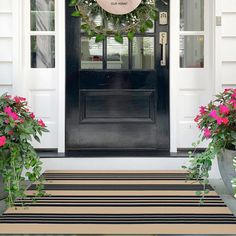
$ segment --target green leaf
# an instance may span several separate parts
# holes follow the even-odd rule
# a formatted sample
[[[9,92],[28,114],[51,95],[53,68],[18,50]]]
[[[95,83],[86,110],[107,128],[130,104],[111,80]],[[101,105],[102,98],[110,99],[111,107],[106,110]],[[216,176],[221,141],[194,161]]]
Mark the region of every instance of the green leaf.
[[[71,15],[71,16],[76,17],[80,17],[81,15],[81,13],[80,12],[76,10],[77,11],[74,11]]]
[[[236,141],[236,132],[234,131],[232,131],[231,134],[231,135]]]
[[[88,29],[89,25],[88,27],[88,24],[82,24],[81,27],[81,29],[85,30]]]
[[[151,9],[150,14],[151,19],[156,20],[158,19],[158,12],[156,10],[152,10]]]
[[[38,142],[40,143],[40,140],[38,136],[34,136],[34,139]]]
[[[103,41],[105,39],[105,35],[99,34],[97,36],[96,34],[95,42],[97,43]]]
[[[131,40],[132,41],[135,35],[135,32],[133,31],[129,31],[131,32],[128,32],[127,36],[129,40]]]
[[[140,27],[140,32],[143,33],[145,33],[147,30],[148,29],[145,23]]]
[[[115,40],[116,41],[121,44],[123,44],[123,36],[120,34],[116,34],[114,38]]]
[[[76,5],[78,1],[79,0],[71,0],[69,4],[69,7],[72,7]]]
[[[148,28],[153,28],[153,21],[151,20],[147,20],[146,23],[145,23]]]
[[[196,195],[199,196],[203,193],[200,191],[196,191]]]

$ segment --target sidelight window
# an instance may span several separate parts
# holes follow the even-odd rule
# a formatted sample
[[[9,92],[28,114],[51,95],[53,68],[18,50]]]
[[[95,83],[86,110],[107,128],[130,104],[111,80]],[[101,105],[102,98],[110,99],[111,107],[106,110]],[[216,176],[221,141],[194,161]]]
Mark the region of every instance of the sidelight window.
[[[180,68],[204,68],[204,43],[205,39],[204,22],[204,0],[180,0]]]
[[[30,27],[30,31],[31,37],[30,35],[31,45],[31,68],[55,68],[55,0],[31,0],[30,5],[30,12],[31,10],[30,18],[31,22]]]

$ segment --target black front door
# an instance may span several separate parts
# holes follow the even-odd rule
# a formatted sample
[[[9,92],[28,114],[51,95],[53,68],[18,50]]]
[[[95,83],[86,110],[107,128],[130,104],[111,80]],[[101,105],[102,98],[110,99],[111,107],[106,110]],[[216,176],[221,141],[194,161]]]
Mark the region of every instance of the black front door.
[[[80,22],[79,18],[70,17],[73,10],[67,6],[66,29],[66,66],[67,70],[66,77],[66,146],[67,150],[92,150],[96,149],[103,150],[169,150],[169,72],[168,39],[166,44],[162,45],[160,37],[168,36],[169,28],[167,23],[155,22],[155,28],[144,34],[137,35],[132,42],[125,38],[123,44],[116,43],[112,37],[108,37],[101,43],[95,43],[93,39],[89,40],[83,32],[79,29]],[[157,0],[157,6],[160,12],[169,13],[169,8],[168,1]]]

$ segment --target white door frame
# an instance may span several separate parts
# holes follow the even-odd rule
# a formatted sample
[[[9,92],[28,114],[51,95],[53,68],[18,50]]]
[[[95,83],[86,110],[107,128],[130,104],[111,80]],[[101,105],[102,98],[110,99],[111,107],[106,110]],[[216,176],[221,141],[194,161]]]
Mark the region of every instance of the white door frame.
[[[175,59],[179,57],[179,22],[180,0],[170,0],[170,40],[170,79],[169,77],[170,83],[170,152],[177,152],[177,123],[178,119],[176,107],[176,101],[178,101],[178,95],[177,86],[178,82],[175,78],[179,68],[179,61]],[[58,57],[58,63],[59,95],[58,100],[59,98],[58,117],[58,152],[65,152],[65,99],[66,95],[65,90],[65,6],[65,1],[61,0],[57,2],[58,19],[61,21],[56,23],[59,24],[60,28],[58,31],[58,51],[57,49]],[[220,0],[212,0],[213,7],[211,9],[212,20],[213,24],[211,28],[213,32],[210,32],[212,40],[215,33],[215,16],[216,14],[215,1],[222,1]],[[212,76],[215,67],[214,66],[215,62],[212,59]],[[213,56],[214,55],[213,48],[212,49]],[[210,21],[210,18],[206,19]],[[171,55],[176,55],[175,57]],[[217,86],[215,84],[215,89]]]
[[[66,35],[65,24],[66,20],[65,13],[65,9],[66,5],[64,0],[56,0],[56,42],[57,40],[56,47],[57,75],[58,87],[58,128],[58,153],[65,153],[65,126],[66,108],[65,104],[66,92],[66,55],[65,51],[66,39],[65,41]],[[176,106],[176,101],[178,101],[178,95],[177,86],[178,82],[176,79],[177,72],[179,68],[178,60],[175,59],[179,57],[179,0],[170,0],[170,49],[170,98],[170,152],[177,152],[177,122],[178,118]],[[222,0],[205,0],[208,1],[212,1],[213,7],[211,8],[212,20],[212,32],[209,32],[213,41],[217,40],[219,32],[215,29],[215,16],[220,14],[220,10],[219,5]],[[212,62],[212,74],[214,77],[215,83],[215,91],[219,86],[220,81],[218,74],[217,63],[219,60],[219,50],[215,51],[215,43],[212,44],[212,53],[214,56]],[[15,17],[16,21],[14,21],[15,25],[18,26],[17,35],[18,39],[22,38],[20,30],[22,27],[22,21],[19,21],[19,17]],[[14,85],[16,88],[14,92],[21,93],[22,84],[15,80]],[[17,48],[19,54],[21,59],[25,54],[23,44]],[[19,71],[18,79],[23,78],[25,73],[21,71],[21,66],[18,64],[15,71]],[[24,14],[23,3],[25,1],[19,1],[18,7],[20,14],[18,15]],[[18,45],[22,41],[18,40]],[[175,57],[171,55],[176,55]]]

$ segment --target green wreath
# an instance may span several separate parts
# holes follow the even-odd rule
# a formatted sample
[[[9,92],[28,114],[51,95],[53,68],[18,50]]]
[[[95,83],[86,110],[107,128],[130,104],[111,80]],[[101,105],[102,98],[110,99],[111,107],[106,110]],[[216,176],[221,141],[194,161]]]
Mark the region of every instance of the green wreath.
[[[81,27],[87,34],[89,38],[95,37],[95,42],[100,42],[104,40],[108,36],[112,36],[118,42],[122,44],[123,42],[123,37],[128,37],[128,39],[132,40],[136,33],[143,33],[154,27],[154,22],[158,17],[158,10],[155,5],[155,0],[142,0],[139,6],[133,11],[127,14],[121,15],[115,15],[105,11],[102,7],[99,6],[96,0],[71,0],[68,6],[76,8],[72,15],[74,17],[80,17],[82,20]],[[96,16],[101,16],[102,21],[99,25],[95,20]]]

